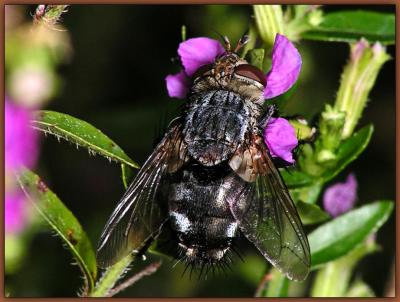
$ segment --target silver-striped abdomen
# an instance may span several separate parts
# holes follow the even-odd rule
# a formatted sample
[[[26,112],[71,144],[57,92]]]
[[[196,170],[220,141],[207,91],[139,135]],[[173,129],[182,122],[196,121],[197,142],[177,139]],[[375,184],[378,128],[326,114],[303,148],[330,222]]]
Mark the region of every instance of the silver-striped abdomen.
[[[238,225],[229,208],[229,198],[248,198],[243,194],[243,189],[246,185],[240,178],[233,174],[227,165],[208,168],[198,164],[193,165],[189,165],[176,174],[170,183],[168,195],[168,203],[171,228],[176,232],[179,246],[181,252],[188,262],[194,262],[215,263],[221,260],[232,245],[234,237],[237,237]]]

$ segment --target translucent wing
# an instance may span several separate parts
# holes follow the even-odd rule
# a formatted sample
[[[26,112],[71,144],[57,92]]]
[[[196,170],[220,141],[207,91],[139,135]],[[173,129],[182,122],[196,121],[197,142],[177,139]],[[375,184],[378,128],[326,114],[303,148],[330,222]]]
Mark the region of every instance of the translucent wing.
[[[242,194],[247,194],[248,198],[239,198],[231,203],[231,210],[242,232],[276,268],[286,275],[289,279],[299,281],[304,280],[308,274],[310,266],[310,253],[308,241],[303,229],[301,222],[289,193],[278,172],[268,155],[264,145],[260,140],[253,140],[252,144],[236,158],[236,171],[245,181],[250,181],[248,189]]]
[[[183,162],[185,147],[181,138],[181,134],[180,125],[171,126],[169,130],[142,167],[133,181],[117,205],[106,224],[100,238],[97,250],[97,259],[99,267],[106,267],[110,266],[122,258],[132,252],[140,250],[147,242],[159,234],[161,228],[167,217],[157,200],[157,194],[162,178],[167,172],[176,170]]]

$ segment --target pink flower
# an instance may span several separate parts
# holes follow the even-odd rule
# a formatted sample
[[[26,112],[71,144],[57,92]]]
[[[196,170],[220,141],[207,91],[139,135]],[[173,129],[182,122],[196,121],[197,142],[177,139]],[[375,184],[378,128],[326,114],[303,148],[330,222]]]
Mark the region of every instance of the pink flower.
[[[188,92],[190,85],[190,78],[197,69],[204,65],[213,63],[217,57],[225,52],[224,48],[219,41],[203,37],[186,40],[179,45],[178,49],[178,53],[183,65],[184,69],[178,73],[173,75],[167,75],[166,80],[167,90],[170,97],[185,98]],[[283,35],[277,34],[272,52],[272,66],[270,70],[266,75],[266,86],[264,90],[264,97],[267,99],[272,98],[284,93],[291,88],[296,81],[299,75],[302,63],[300,54],[292,43]],[[292,152],[298,143],[294,129],[284,118],[271,119],[271,120],[264,132],[264,139],[269,149],[272,156],[281,158],[289,163],[294,163]]]
[[[224,53],[225,51],[224,47],[220,43],[219,41],[213,39],[202,37],[189,39],[181,43],[178,48],[178,52],[186,73],[189,77],[192,76],[197,69],[202,66],[214,62],[215,58]]]
[[[188,83],[189,81],[185,72],[186,71],[182,71],[174,75],[168,75],[166,78],[167,89],[170,97],[183,98],[187,95],[188,89]]]
[[[7,192],[5,196],[5,231],[8,235],[8,233],[17,233],[21,232],[24,228],[27,222],[28,217],[28,211],[25,197],[23,192],[19,190],[15,190],[17,191],[11,193]]]
[[[323,202],[324,208],[331,216],[335,217],[344,213],[350,210],[354,206],[357,196],[357,188],[358,184],[354,174],[352,172],[347,178],[345,182],[341,183],[337,183],[327,188],[324,193],[323,198]]]
[[[5,102],[5,168],[10,170],[17,169],[22,165],[29,167],[32,167],[36,162],[38,154],[38,133],[30,127],[30,122],[32,115],[31,111],[12,102],[6,97]]]
[[[30,122],[32,115],[31,111],[12,102],[6,96],[5,101],[5,155],[6,183],[5,206],[5,229],[6,233],[18,233],[25,227],[28,218],[27,211],[27,205],[25,201],[24,194],[19,189],[15,187],[15,181],[12,180],[13,172],[17,170],[22,166],[33,167],[36,162],[38,155],[38,133],[30,127]]]
[[[300,54],[292,43],[283,35],[277,34],[275,40],[272,53],[272,66],[266,77],[267,83],[264,92],[264,98],[269,99],[284,93],[292,87],[295,82],[296,82],[300,72],[302,63]]]
[[[270,152],[271,156],[275,157],[279,157],[289,163],[293,164],[294,162],[292,151],[297,146],[298,142],[295,131],[294,127],[285,119],[280,117],[278,118],[271,118],[264,130],[264,140]]]

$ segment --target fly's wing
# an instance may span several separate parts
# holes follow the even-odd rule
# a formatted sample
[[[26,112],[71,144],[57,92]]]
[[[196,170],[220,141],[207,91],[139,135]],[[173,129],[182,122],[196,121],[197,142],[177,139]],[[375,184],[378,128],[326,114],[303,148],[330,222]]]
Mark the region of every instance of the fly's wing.
[[[166,173],[177,170],[183,163],[185,148],[182,138],[180,125],[175,125],[170,127],[166,134],[142,167],[133,181],[117,205],[106,224],[100,238],[97,250],[97,259],[99,267],[107,267],[112,265],[125,256],[132,252],[140,250],[147,242],[159,234],[161,228],[167,217],[160,207],[156,200],[156,196],[161,180]]]
[[[238,222],[242,233],[257,247],[264,257],[270,261],[274,266],[292,280],[301,281],[307,277],[310,266],[310,253],[308,241],[303,229],[301,221],[288,191],[277,169],[272,162],[268,154],[262,139],[253,137],[249,146],[239,151],[231,161],[235,161],[232,165],[237,174],[250,183],[250,189],[244,194],[248,194],[248,198],[239,198],[231,202],[230,207],[233,215]]]

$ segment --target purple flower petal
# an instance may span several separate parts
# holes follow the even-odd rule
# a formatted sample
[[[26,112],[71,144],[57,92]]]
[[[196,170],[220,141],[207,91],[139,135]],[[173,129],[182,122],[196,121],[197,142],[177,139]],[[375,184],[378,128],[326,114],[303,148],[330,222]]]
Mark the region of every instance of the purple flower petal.
[[[298,142],[296,135],[295,130],[291,124],[287,120],[283,118],[271,118],[268,124],[264,130],[264,140],[270,152],[271,156],[275,157],[279,157],[286,161],[290,163],[294,163],[293,155],[292,150],[297,146]]]
[[[347,178],[345,182],[341,183],[337,183],[331,186],[325,190],[323,197],[323,204],[325,209],[331,216],[335,217],[344,213],[348,211],[353,207],[357,197],[357,180],[352,172]]]
[[[10,101],[6,97],[5,102],[5,164],[7,169],[17,169],[19,166],[24,165],[31,168],[36,162],[38,154],[38,133],[30,127],[31,111]]]
[[[185,72],[183,71],[173,75],[169,75],[165,78],[168,94],[170,97],[174,97],[179,98],[181,99],[186,97],[189,87],[189,80]]]
[[[296,81],[300,72],[302,62],[300,54],[293,44],[283,35],[277,34],[276,36],[272,54],[272,66],[266,77],[267,83],[264,93],[264,97],[267,99],[277,96],[284,93],[291,88]]]
[[[186,73],[190,78],[196,70],[200,67],[207,64],[213,63],[216,57],[224,53],[225,51],[224,47],[216,40],[204,37],[200,37],[196,38],[192,38],[180,43],[178,49],[178,53],[180,57]]]
[[[5,233],[17,233],[21,232],[26,224],[27,220],[26,221],[27,216],[26,201],[24,195],[21,191],[10,193],[6,193],[5,200]]]

